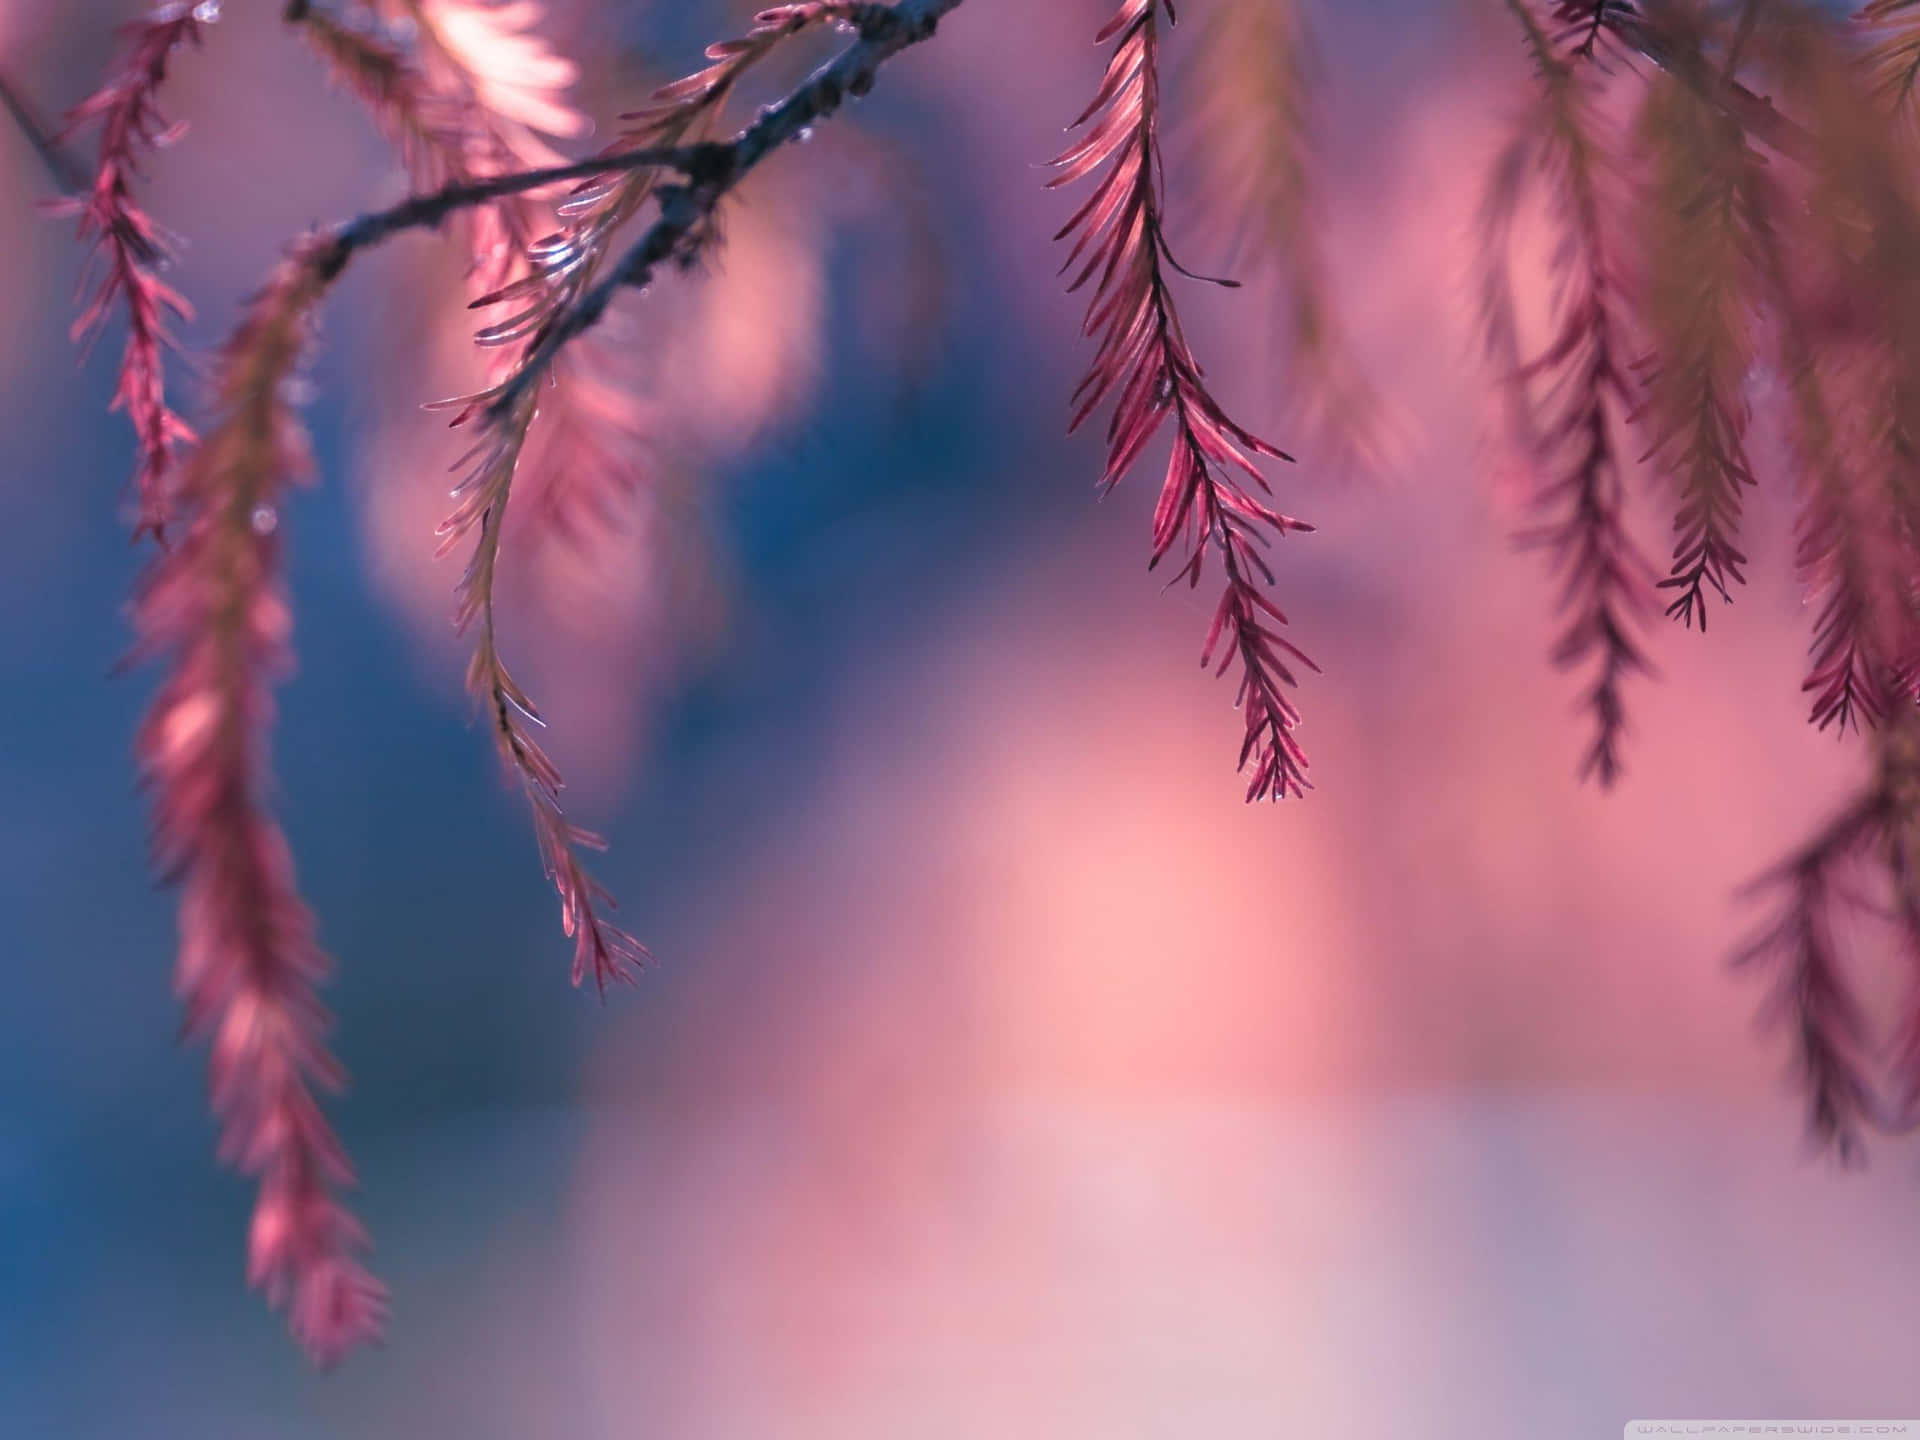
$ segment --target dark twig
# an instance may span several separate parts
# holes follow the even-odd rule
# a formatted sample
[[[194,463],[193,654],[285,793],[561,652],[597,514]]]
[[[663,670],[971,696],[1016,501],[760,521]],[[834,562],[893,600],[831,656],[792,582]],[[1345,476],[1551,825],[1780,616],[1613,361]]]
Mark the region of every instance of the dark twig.
[[[599,283],[554,317],[521,366],[492,396],[485,412],[490,423],[505,418],[541,379],[563,347],[601,319],[617,293],[625,287],[645,288],[658,265],[669,258],[691,259],[689,243],[715,210],[720,200],[768,155],[835,113],[847,97],[859,98],[870,91],[879,66],[898,52],[932,37],[940,19],[964,0],[901,0],[896,6],[867,6],[856,22],[861,38],[729,142],[695,147],[684,185],[661,188],[659,218]]]
[[[326,279],[334,279],[356,251],[381,243],[392,235],[411,229],[436,227],[455,213],[508,196],[616,171],[643,168],[670,168],[693,174],[714,163],[711,152],[727,150],[726,146],[706,144],[682,147],[649,148],[599,156],[566,165],[502,175],[484,180],[451,183],[427,194],[414,196],[384,210],[369,213],[335,228],[326,251],[318,259]]]

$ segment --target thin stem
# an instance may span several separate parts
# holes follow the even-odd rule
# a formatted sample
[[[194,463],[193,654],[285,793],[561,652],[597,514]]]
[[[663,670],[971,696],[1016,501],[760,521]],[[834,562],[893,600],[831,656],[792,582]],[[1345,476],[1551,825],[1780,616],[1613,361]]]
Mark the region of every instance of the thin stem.
[[[414,196],[384,210],[368,213],[334,229],[330,250],[321,263],[331,266],[328,278],[336,276],[354,252],[381,243],[392,235],[411,229],[436,227],[451,214],[512,195],[616,171],[646,168],[670,168],[694,175],[715,162],[712,151],[726,151],[727,146],[699,145],[680,147],[655,147],[599,156],[565,165],[506,174],[479,181],[456,181],[426,194]]]

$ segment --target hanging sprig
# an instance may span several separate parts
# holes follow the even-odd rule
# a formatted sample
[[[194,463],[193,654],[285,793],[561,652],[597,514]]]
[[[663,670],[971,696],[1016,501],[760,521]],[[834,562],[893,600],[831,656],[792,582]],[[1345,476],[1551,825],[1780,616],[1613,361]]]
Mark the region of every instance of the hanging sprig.
[[[565,227],[529,247],[530,272],[474,302],[475,308],[506,307],[511,313],[477,332],[478,344],[518,356],[487,389],[437,406],[456,410],[456,427],[478,418],[482,434],[463,462],[455,509],[440,528],[442,554],[469,540],[473,546],[460,586],[456,622],[476,635],[467,684],[487,715],[503,760],[527,795],[546,872],[561,900],[563,931],[575,940],[574,984],[591,974],[597,987],[629,979],[648,952],[605,917],[608,895],[587,875],[579,851],[603,848],[599,837],[570,823],[560,806],[561,776],[531,734],[544,721],[501,659],[495,616],[495,584],[505,518],[524,450],[539,411],[538,392],[558,357],[544,345],[556,323],[594,289],[618,232],[642,209],[660,182],[660,168],[635,167],[584,183],[560,208]],[[656,91],[646,108],[623,117],[627,125],[609,152],[672,148],[709,140],[725,98],[743,72],[800,29],[859,7],[803,3],[763,12],[745,38],[708,47],[709,67]],[[548,513],[564,517],[571,507],[548,496]],[[580,503],[599,503],[591,491]]]
[[[154,805],[154,850],[162,872],[182,885],[177,989],[184,1005],[186,1034],[212,1037],[210,1100],[221,1125],[221,1157],[260,1182],[248,1244],[248,1280],[287,1312],[296,1338],[323,1367],[379,1334],[387,1293],[359,1262],[367,1234],[336,1197],[354,1175],[313,1093],[340,1088],[344,1073],[324,1045],[329,1019],[315,992],[330,968],[296,888],[290,847],[269,806],[266,733],[273,716],[272,684],[290,668],[290,615],[282,573],[279,517],[285,489],[311,469],[305,433],[285,400],[306,346],[312,310],[331,279],[328,245],[311,241],[294,252],[254,301],[219,362],[213,427],[183,466],[175,496],[180,535],[154,562],[136,597],[135,618],[141,655],[165,662],[168,671],[137,738],[137,753]]]
[[[1886,829],[1886,795],[1877,785],[1828,824],[1808,846],[1752,883],[1750,893],[1779,893],[1777,913],[1733,957],[1737,967],[1770,971],[1773,987],[1761,1019],[1790,1033],[1798,1079],[1806,1098],[1809,1136],[1816,1145],[1830,1148],[1843,1165],[1856,1165],[1864,1158],[1864,1130],[1878,1122],[1878,1104],[1866,1070],[1867,1029],[1846,970],[1841,930],[1871,912],[1854,890]]]
[[[1760,301],[1756,230],[1767,222],[1759,161],[1739,124],[1671,74],[1655,73],[1638,119],[1637,148],[1649,177],[1640,190],[1636,232],[1641,248],[1639,315],[1654,346],[1638,420],[1649,445],[1647,457],[1675,495],[1675,542],[1669,574],[1659,585],[1674,592],[1666,613],[1684,624],[1707,628],[1707,591],[1730,603],[1732,586],[1743,584],[1746,557],[1738,545],[1743,491],[1756,483],[1746,449],[1749,412],[1741,390],[1756,358],[1750,319]],[[1696,38],[1690,52],[1706,63]]]
[[[1920,609],[1915,603],[1917,499],[1908,407],[1920,372],[1920,295],[1909,276],[1920,232],[1871,86],[1862,85],[1858,59],[1836,44],[1830,18],[1810,7],[1770,0],[1771,24],[1750,34],[1747,48],[1811,128],[1796,128],[1792,184],[1756,187],[1764,202],[1752,233],[1776,365],[1788,393],[1785,432],[1802,494],[1797,559],[1816,618],[1807,690],[1813,697],[1811,719],[1820,729],[1865,730],[1874,760],[1870,778],[1815,837],[1757,884],[1783,896],[1777,920],[1739,957],[1744,965],[1770,967],[1776,988],[1768,1016],[1792,1034],[1813,1137],[1847,1164],[1863,1158],[1865,1130],[1905,1128],[1920,1075],[1920,1048],[1910,1042],[1889,1063],[1872,1036],[1850,972],[1849,933],[1870,926],[1892,937],[1908,968],[1920,960],[1920,724],[1913,683],[1920,654]],[[1920,1015],[1920,992],[1909,979],[1910,1015]],[[1889,1078],[1906,1097],[1889,1100],[1881,1091]]]
[[[162,4],[143,19],[123,27],[123,53],[109,81],[67,116],[65,135],[96,125],[100,131],[99,154],[86,193],[50,205],[52,212],[78,216],[79,236],[98,275],[89,301],[73,327],[73,338],[91,343],[121,309],[129,328],[111,408],[125,411],[136,432],[136,460],[133,486],[138,508],[135,538],[150,534],[164,543],[170,512],[169,479],[178,450],[195,439],[190,426],[167,402],[165,354],[175,348],[168,317],[190,321],[193,311],[184,297],[159,276],[174,260],[172,240],[143,207],[135,189],[146,153],[179,137],[185,127],[168,125],[157,105],[175,51],[202,43],[204,26],[218,18],[219,5],[204,2]]]
[[[1547,549],[1563,578],[1559,608],[1568,618],[1551,656],[1559,667],[1595,666],[1595,676],[1583,699],[1594,729],[1580,772],[1609,787],[1620,776],[1626,721],[1623,686],[1629,674],[1650,669],[1637,634],[1651,606],[1653,571],[1630,537],[1625,522],[1626,495],[1614,433],[1632,407],[1616,283],[1601,219],[1600,172],[1606,153],[1582,83],[1524,0],[1507,0],[1521,24],[1540,81],[1539,96],[1498,168],[1483,211],[1483,260],[1492,273],[1487,282],[1490,352],[1517,355],[1506,276],[1506,236],[1528,179],[1538,177],[1550,185],[1562,231],[1555,257],[1559,283],[1554,333],[1544,350],[1505,377],[1541,482],[1534,503],[1540,520],[1517,537],[1522,545]]]
[[[1771,970],[1775,988],[1762,1018],[1791,1034],[1812,1140],[1847,1166],[1864,1162],[1866,1130],[1910,1130],[1920,1116],[1920,998],[1911,998],[1891,1057],[1876,1042],[1851,974],[1845,932],[1870,925],[1890,932],[1909,963],[1920,961],[1920,711],[1908,704],[1889,717],[1873,736],[1874,766],[1867,783],[1804,847],[1754,882],[1749,891],[1781,895],[1776,916],[1735,957],[1736,965]],[[1887,879],[1891,908],[1879,903],[1871,887],[1876,871]],[[1894,1095],[1888,1098],[1881,1087],[1890,1080]]]
[[[1203,647],[1203,666],[1219,652],[1218,674],[1240,662],[1239,705],[1245,718],[1240,768],[1251,766],[1247,800],[1304,794],[1306,758],[1293,733],[1302,718],[1286,691],[1297,684],[1293,663],[1318,668],[1276,628],[1287,620],[1261,587],[1275,578],[1262,551],[1273,537],[1312,526],[1272,509],[1235,477],[1238,470],[1266,491],[1270,486],[1252,457],[1292,458],[1233,422],[1211,395],[1183,332],[1167,283],[1167,270],[1181,270],[1164,237],[1160,180],[1157,0],[1126,0],[1096,38],[1115,47],[1095,98],[1070,128],[1090,128],[1056,160],[1052,189],[1100,174],[1093,192],[1055,238],[1073,240],[1063,271],[1079,266],[1069,290],[1095,282],[1084,329],[1100,341],[1092,366],[1075,393],[1075,430],[1111,398],[1103,492],[1116,485],[1170,420],[1174,441],[1153,522],[1152,567],[1183,543],[1187,555],[1177,575],[1197,587],[1209,548],[1217,548],[1227,582]]]
[[[484,184],[493,178],[562,162],[540,135],[579,135],[587,121],[562,98],[576,76],[572,65],[549,52],[531,27],[540,14],[534,5],[498,7],[457,0],[397,0],[340,17],[314,5],[293,14],[318,52],[364,101],[401,152],[417,184]],[[482,441],[455,495],[461,504],[443,529],[442,554],[477,528],[477,545],[461,584],[456,620],[462,630],[479,621],[468,686],[485,706],[499,749],[528,796],[545,871],[561,898],[563,931],[577,943],[571,978],[577,986],[591,973],[598,988],[631,978],[645,947],[603,917],[608,897],[585,873],[577,852],[602,845],[598,837],[569,823],[559,805],[560,777],[528,729],[543,723],[499,657],[494,614],[494,583],[505,504],[536,410],[531,393]],[[522,188],[463,211],[475,283],[484,291],[531,295],[540,309],[558,301],[554,237],[538,240],[545,223],[533,193]],[[602,383],[590,364],[568,382],[586,385],[594,404],[563,407],[574,423],[549,438],[548,450],[562,473],[576,473],[581,454],[620,454],[619,475],[632,471],[633,397]],[[493,379],[506,379],[516,364],[510,343],[526,332],[496,324],[477,337],[495,357]],[[653,167],[631,167],[616,177],[653,176]],[[404,22],[408,43],[392,22]]]
[[[608,982],[630,983],[649,955],[639,942],[604,916],[611,898],[584,870],[579,851],[604,849],[603,840],[569,821],[559,803],[563,780],[528,728],[545,726],[533,704],[508,671],[500,655],[494,605],[495,576],[509,491],[535,406],[532,392],[515,397],[513,410],[485,429],[454,492],[458,507],[442,526],[442,555],[472,536],[473,548],[459,587],[456,624],[463,632],[472,627],[477,637],[467,676],[469,690],[483,706],[503,761],[519,780],[530,806],[544,869],[561,902],[563,932],[576,943],[571,980],[578,987],[590,973],[602,994]]]

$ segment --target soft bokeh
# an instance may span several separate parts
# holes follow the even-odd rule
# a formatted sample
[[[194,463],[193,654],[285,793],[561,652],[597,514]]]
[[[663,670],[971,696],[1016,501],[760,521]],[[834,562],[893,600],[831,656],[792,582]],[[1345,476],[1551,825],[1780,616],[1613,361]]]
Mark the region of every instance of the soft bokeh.
[[[336,1107],[396,1305],[389,1345],[318,1378],[241,1283],[246,1187],[214,1167],[198,1052],[175,1048],[170,900],[150,890],[126,746],[148,678],[111,677],[134,558],[118,510],[130,439],[105,408],[114,339],[80,367],[63,339],[75,257],[32,205],[47,183],[17,135],[2,133],[0,656],[14,696],[0,723],[0,915],[16,982],[0,1028],[0,1434],[30,1436],[1351,1436],[1608,1436],[1632,1416],[1919,1414],[1920,1193],[1911,1150],[1887,1143],[1863,1176],[1804,1162],[1780,1039],[1753,1032],[1760,987],[1723,963],[1751,916],[1732,892],[1807,830],[1855,773],[1856,755],[1807,729],[1797,688],[1806,635],[1779,496],[1754,509],[1754,584],[1701,635],[1660,632],[1661,683],[1636,685],[1628,780],[1610,797],[1576,786],[1575,680],[1548,670],[1552,589],[1536,557],[1512,553],[1513,489],[1467,291],[1480,183],[1527,79],[1496,4],[1329,6],[1328,254],[1358,356],[1405,417],[1407,454],[1388,477],[1288,467],[1282,503],[1321,527],[1284,543],[1280,601],[1324,671],[1303,689],[1315,793],[1273,809],[1239,803],[1231,690],[1195,666],[1210,600],[1146,576],[1149,476],[1096,506],[1097,439],[1058,434],[1085,351],[1046,242],[1070,208],[1035,172],[1098,75],[1094,1],[973,0],[829,134],[772,161],[711,272],[620,317],[676,440],[666,516],[636,515],[629,567],[520,577],[519,645],[584,813],[613,839],[601,872],[661,964],[603,1008],[575,992],[524,820],[467,716],[445,623],[456,561],[429,560],[453,443],[412,406],[459,387],[466,358],[444,249],[403,241],[350,277],[328,313],[311,409],[324,479],[288,516],[302,661],[276,739],[284,813],[339,976],[329,992],[355,1090]],[[153,209],[193,241],[177,279],[202,307],[189,338],[208,350],[288,235],[395,195],[399,182],[375,133],[262,8],[230,4],[205,53],[183,59],[169,109],[194,128],[152,168]],[[582,4],[554,19],[601,123],[752,7]],[[0,12],[0,67],[50,112],[81,95],[105,62],[113,6],[17,0]],[[1228,407],[1285,443],[1289,377],[1269,370],[1269,296],[1193,291],[1189,326]],[[1522,235],[1532,304],[1545,294],[1538,229]],[[690,330],[656,337],[648,305]]]

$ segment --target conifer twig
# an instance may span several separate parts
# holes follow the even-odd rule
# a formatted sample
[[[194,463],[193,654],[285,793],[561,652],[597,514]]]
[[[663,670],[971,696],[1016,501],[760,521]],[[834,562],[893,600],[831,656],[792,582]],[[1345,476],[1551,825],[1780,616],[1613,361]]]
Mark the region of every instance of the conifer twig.
[[[1483,214],[1489,237],[1486,264],[1498,268],[1506,257],[1491,242],[1503,237],[1532,158],[1559,184],[1564,231],[1556,261],[1562,271],[1556,331],[1544,350],[1505,379],[1544,480],[1534,502],[1540,521],[1517,536],[1521,544],[1549,549],[1563,578],[1559,608],[1570,615],[1551,656],[1563,669],[1597,661],[1598,672],[1582,700],[1592,715],[1594,732],[1580,770],[1607,788],[1620,777],[1626,721],[1622,685],[1628,674],[1651,669],[1635,633],[1651,606],[1652,570],[1626,530],[1624,487],[1612,429],[1631,402],[1608,241],[1603,233],[1597,171],[1603,156],[1576,75],[1550,41],[1526,0],[1506,0],[1521,26],[1541,84],[1540,99],[1499,170]],[[1497,327],[1511,327],[1504,280],[1488,280],[1489,316]],[[1513,348],[1511,334],[1491,335],[1496,350]]]
[[[1218,675],[1238,661],[1242,672],[1237,702],[1245,721],[1238,766],[1251,769],[1247,801],[1305,794],[1307,759],[1293,733],[1302,719],[1286,691],[1298,683],[1291,664],[1319,668],[1276,628],[1288,621],[1260,585],[1275,579],[1262,551],[1273,538],[1314,527],[1273,509],[1235,477],[1236,470],[1270,489],[1253,457],[1293,458],[1232,421],[1211,394],[1182,329],[1167,281],[1167,269],[1191,275],[1173,257],[1163,229],[1157,59],[1160,0],[1124,0],[1095,40],[1114,47],[1096,96],[1069,129],[1088,128],[1056,161],[1052,189],[1100,174],[1093,192],[1054,238],[1073,240],[1062,271],[1078,267],[1070,291],[1096,280],[1083,329],[1100,340],[1097,354],[1074,396],[1074,430],[1111,397],[1103,492],[1118,484],[1169,419],[1173,422],[1173,443],[1153,522],[1152,569],[1184,539],[1188,556],[1175,577],[1197,587],[1209,549],[1217,548],[1227,581],[1201,651],[1203,668],[1219,653]]]
[[[167,661],[168,671],[138,735],[138,756],[154,801],[154,849],[163,873],[183,886],[176,986],[185,1007],[185,1033],[212,1036],[210,1100],[221,1127],[221,1157],[260,1182],[248,1244],[248,1276],[276,1308],[286,1307],[294,1336],[323,1367],[380,1333],[387,1292],[359,1263],[367,1233],[336,1197],[354,1176],[313,1092],[340,1088],[345,1076],[323,1042],[329,1019],[315,992],[331,966],[315,940],[313,919],[298,895],[287,839],[270,811],[266,735],[272,716],[271,685],[290,667],[290,613],[281,572],[279,522],[284,489],[311,468],[305,434],[284,398],[304,351],[313,308],[329,282],[328,242],[308,241],[297,247],[254,301],[219,362],[215,425],[183,465],[177,490],[180,536],[152,563],[135,600],[140,653]]]
[[[601,278],[565,280],[551,294],[538,274],[487,299],[495,301],[531,289],[532,308],[481,333],[502,342],[528,335],[526,350],[508,376],[479,393],[443,403],[458,410],[455,426],[477,418],[480,434],[463,462],[455,509],[441,527],[443,554],[470,535],[474,546],[459,586],[457,624],[477,629],[468,687],[484,706],[503,758],[528,798],[547,875],[561,898],[563,928],[576,944],[572,975],[577,986],[590,972],[601,990],[609,980],[627,980],[645,948],[601,915],[605,894],[587,875],[577,853],[602,842],[566,819],[558,803],[562,779],[528,728],[545,723],[500,656],[495,625],[494,583],[504,521],[539,390],[563,349],[599,321],[620,289],[648,285],[657,266],[670,260],[690,264],[721,200],[769,155],[871,88],[879,65],[898,52],[933,35],[939,19],[963,0],[902,0],[894,7],[801,3],[762,11],[759,23],[774,32],[829,15],[855,25],[859,39],[726,143],[706,142],[687,148],[683,183],[652,188],[659,217]],[[738,55],[756,52],[751,38],[740,48],[718,46],[717,65],[655,96],[664,103],[716,93],[715,74]],[[555,240],[552,269],[560,276],[588,274],[579,237],[561,236]],[[577,203],[589,213],[607,197],[590,189]]]
[[[167,401],[163,357],[174,345],[167,318],[191,319],[191,307],[182,295],[160,278],[160,270],[173,259],[170,239],[143,208],[133,188],[146,152],[178,136],[181,127],[167,127],[156,105],[174,53],[183,46],[201,44],[204,24],[217,14],[217,6],[172,3],[123,28],[125,54],[109,81],[69,114],[63,135],[97,122],[101,132],[97,162],[89,182],[50,207],[56,213],[78,217],[78,233],[100,275],[90,300],[73,327],[74,338],[89,343],[102,332],[116,308],[124,305],[128,329],[112,408],[125,410],[137,436],[134,487],[138,510],[135,538],[149,533],[163,543],[168,522],[168,481],[178,448],[194,441],[193,431]]]
[[[1647,456],[1673,489],[1677,503],[1670,573],[1659,585],[1675,592],[1666,614],[1705,632],[1709,588],[1730,604],[1731,586],[1744,583],[1745,556],[1738,546],[1743,490],[1757,484],[1745,448],[1748,411],[1740,390],[1755,359],[1749,318],[1761,302],[1757,230],[1766,225],[1765,176],[1738,122],[1668,72],[1655,72],[1639,114],[1636,141],[1648,179],[1639,188],[1637,228],[1641,249],[1640,316],[1654,343],[1638,418],[1648,436]],[[1678,7],[1660,6],[1677,44],[1684,44],[1695,65],[1706,67],[1702,35]]]

